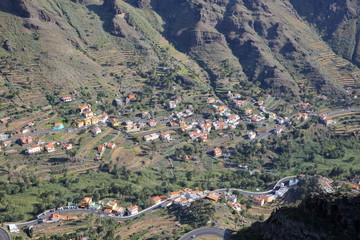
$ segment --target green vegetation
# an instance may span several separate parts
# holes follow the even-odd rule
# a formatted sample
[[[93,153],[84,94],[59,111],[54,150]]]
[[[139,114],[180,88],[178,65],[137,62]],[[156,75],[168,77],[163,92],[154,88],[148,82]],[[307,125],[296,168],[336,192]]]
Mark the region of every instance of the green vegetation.
[[[360,143],[351,137],[340,137],[335,135],[329,136],[329,131],[320,129],[311,131],[300,130],[296,130],[291,134],[284,134],[280,137],[273,136],[267,140],[262,140],[260,144],[246,143],[238,144],[234,150],[234,154],[231,157],[235,163],[246,163],[253,168],[257,167],[281,173],[282,175],[305,174],[313,175],[318,174],[335,178],[345,178],[358,172],[360,161],[358,157],[360,153]],[[272,162],[264,162],[266,158],[270,158]]]
[[[210,201],[202,199],[194,202],[192,202],[190,206],[186,208],[181,208],[181,206],[178,206],[174,205],[169,209],[170,213],[174,213],[176,216],[179,222],[183,224],[188,224],[194,228],[198,228],[207,225],[209,221],[213,220],[213,218],[215,214],[215,207]]]

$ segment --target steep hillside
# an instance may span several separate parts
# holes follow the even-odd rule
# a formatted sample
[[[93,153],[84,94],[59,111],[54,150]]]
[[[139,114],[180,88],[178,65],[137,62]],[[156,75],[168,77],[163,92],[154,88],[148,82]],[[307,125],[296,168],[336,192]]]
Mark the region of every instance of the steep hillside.
[[[289,240],[296,239],[312,240],[349,239],[359,239],[360,233],[359,229],[360,219],[357,213],[360,209],[360,196],[335,194],[321,195],[316,194],[307,197],[298,207],[284,207],[274,212],[268,220],[263,223],[256,223],[248,229],[239,232],[237,239],[257,239],[268,240],[285,239]]]
[[[80,90],[92,101],[98,100],[111,101],[116,95],[143,91],[143,86],[153,85],[145,73],[160,66],[173,69],[182,88],[198,86],[197,89],[210,89],[209,83],[220,96],[229,90],[236,89],[248,94],[262,94],[264,90],[278,96],[297,97],[312,92],[341,97],[359,89],[360,74],[359,65],[359,1],[313,1],[309,4],[301,4],[297,1],[263,0],[189,0],[185,1],[169,0],[62,0],[55,1],[35,0],[2,0],[0,4],[0,40],[1,72],[0,77],[1,115],[8,115],[47,105],[51,99],[74,89]]]
[[[282,95],[299,95],[299,92],[308,89],[314,89],[329,94],[344,93],[343,87],[349,87],[357,89],[359,86],[358,69],[351,63],[336,55],[323,40],[321,35],[297,14],[296,10],[289,2],[261,0],[257,1],[238,0],[200,1],[164,1],[158,0],[153,2],[154,9],[162,15],[167,22],[166,33],[179,48],[189,53],[214,75],[215,82],[217,87],[230,87],[236,84],[245,85],[247,81],[272,90],[273,94]],[[226,59],[227,74],[224,76],[221,62]],[[297,5],[307,6],[307,4],[299,3]],[[337,27],[341,28],[339,18]],[[317,15],[309,10],[308,14]],[[356,35],[356,31],[349,31]],[[337,19],[337,14],[332,18]],[[341,41],[339,36],[337,41]]]
[[[305,18],[310,23],[314,25],[320,33],[323,39],[328,42],[334,51],[341,56],[357,65],[359,68],[360,64],[360,17],[360,1],[340,0],[310,1],[305,4],[295,0],[291,0],[291,3],[301,16]]]
[[[86,98],[83,102],[101,100],[111,102],[115,96],[135,92],[141,92],[148,79],[143,77],[146,72],[160,66],[175,69],[175,76],[195,74],[194,81],[206,81],[207,77],[197,64],[181,53],[172,48],[168,50],[171,46],[161,35],[163,21],[156,13],[138,9],[122,1],[117,4],[105,2],[94,0],[73,2],[68,0],[52,1],[12,1],[8,0],[0,2],[0,40],[2,47],[0,51],[0,65],[1,99],[0,115],[5,116],[39,107],[45,107],[60,95],[65,94],[75,89],[82,93]]]

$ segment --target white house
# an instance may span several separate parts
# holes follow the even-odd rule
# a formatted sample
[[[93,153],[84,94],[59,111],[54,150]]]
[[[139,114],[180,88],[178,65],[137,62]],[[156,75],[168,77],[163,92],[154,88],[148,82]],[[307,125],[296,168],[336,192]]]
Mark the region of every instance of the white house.
[[[127,208],[127,209],[129,213],[129,215],[133,215],[138,214],[138,206],[136,205],[132,206]]]
[[[171,141],[172,139],[171,135],[169,134],[171,133],[162,133],[160,136],[161,140],[166,141]]]
[[[144,136],[144,140],[147,142],[149,142],[157,139],[161,136],[157,133],[154,133]]]
[[[289,181],[289,185],[290,187],[298,184],[299,180],[297,179],[290,179]]]
[[[10,232],[13,233],[19,233],[20,232],[18,228],[15,224],[9,224],[8,227]]]
[[[94,127],[91,131],[92,134],[96,135],[101,133],[102,132],[100,128],[98,127]]]
[[[168,105],[169,103],[169,108],[172,109],[176,108],[177,106],[176,102],[174,101],[169,101]]]
[[[248,134],[248,138],[252,140],[256,138],[256,133],[254,132],[249,132]]]
[[[0,134],[0,139],[1,141],[6,140],[9,138],[9,135],[4,133],[5,134]]]
[[[27,148],[26,153],[31,154],[39,153],[41,152],[43,148],[41,146],[37,145]]]

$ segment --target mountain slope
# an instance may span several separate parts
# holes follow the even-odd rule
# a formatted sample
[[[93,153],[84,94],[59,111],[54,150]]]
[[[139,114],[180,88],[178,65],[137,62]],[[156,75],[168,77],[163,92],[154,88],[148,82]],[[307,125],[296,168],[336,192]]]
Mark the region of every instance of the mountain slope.
[[[313,92],[341,97],[359,89],[360,71],[358,67],[359,29],[359,1],[314,0],[309,4],[301,4],[297,1],[263,0],[188,0],[184,1],[170,0],[61,0],[57,1],[33,0],[5,0],[0,2],[0,38],[1,74],[0,79],[1,115],[8,115],[16,111],[26,111],[34,107],[46,106],[52,98],[75,89],[82,91],[92,100],[99,100],[98,95],[106,96],[108,102],[120,93],[141,92],[144,86],[151,84],[144,73],[160,66],[175,68],[177,75],[188,75],[183,87],[192,82],[200,88],[210,89],[210,85],[220,96],[229,90],[236,89],[246,94],[260,95],[265,92],[291,99]]]

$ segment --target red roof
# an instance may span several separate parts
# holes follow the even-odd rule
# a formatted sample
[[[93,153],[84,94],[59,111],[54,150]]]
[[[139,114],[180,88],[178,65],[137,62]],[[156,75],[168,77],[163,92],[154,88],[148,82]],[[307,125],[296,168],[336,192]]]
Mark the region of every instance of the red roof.
[[[151,198],[155,203],[161,201],[161,198],[158,196],[153,197]]]
[[[104,213],[111,213],[112,211],[112,209],[106,209],[105,208]]]
[[[128,207],[129,212],[130,211],[133,211],[138,209],[138,207],[139,206],[136,205]]]

